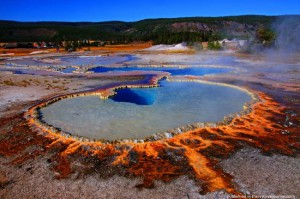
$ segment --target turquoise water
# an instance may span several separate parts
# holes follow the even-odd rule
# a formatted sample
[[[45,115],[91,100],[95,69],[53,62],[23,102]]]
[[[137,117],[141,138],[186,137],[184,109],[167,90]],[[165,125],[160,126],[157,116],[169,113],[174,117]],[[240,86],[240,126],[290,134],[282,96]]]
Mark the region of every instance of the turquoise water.
[[[229,87],[197,83],[198,82],[173,82],[161,81],[161,87],[155,88],[142,88],[123,90],[119,90],[120,95],[106,100],[102,100],[96,96],[89,96],[66,99],[64,99],[41,109],[42,119],[46,122],[67,132],[86,137],[111,140],[133,138],[141,139],[155,133],[164,131],[197,122],[216,122],[222,120],[225,115],[241,111],[244,103],[250,101],[251,97],[245,92],[240,90]]]

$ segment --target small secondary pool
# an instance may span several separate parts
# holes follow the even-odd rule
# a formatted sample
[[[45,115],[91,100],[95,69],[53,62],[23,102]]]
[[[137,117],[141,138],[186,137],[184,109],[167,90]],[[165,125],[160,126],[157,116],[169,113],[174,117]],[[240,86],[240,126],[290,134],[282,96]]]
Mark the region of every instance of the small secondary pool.
[[[77,70],[77,68],[71,67],[69,68],[67,68],[60,70],[60,72],[70,74],[68,73],[72,73]]]
[[[160,81],[161,86],[156,88],[147,88],[125,89],[117,90],[118,94],[106,100],[103,100],[96,96],[89,96],[66,99],[61,100],[41,109],[42,120],[49,124],[59,128],[64,131],[72,134],[91,138],[111,140],[132,138],[141,139],[156,133],[198,122],[216,122],[222,120],[225,115],[241,111],[245,102],[251,101],[251,96],[246,92],[230,87],[192,82],[176,82]]]
[[[187,67],[183,68],[177,67],[141,67],[133,66],[131,67],[98,67],[90,69],[89,71],[93,71],[95,73],[102,73],[114,71],[122,72],[131,71],[158,71],[169,72],[172,76],[183,75],[187,75],[202,76],[206,74],[215,74],[226,73],[232,70],[228,68],[221,68],[201,67]]]

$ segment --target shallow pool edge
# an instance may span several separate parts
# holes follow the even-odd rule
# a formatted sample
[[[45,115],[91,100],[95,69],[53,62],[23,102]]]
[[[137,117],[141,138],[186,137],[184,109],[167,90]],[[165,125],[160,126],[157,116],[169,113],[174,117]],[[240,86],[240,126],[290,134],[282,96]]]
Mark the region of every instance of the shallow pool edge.
[[[128,142],[139,143],[150,142],[165,139],[171,138],[177,135],[201,128],[210,127],[216,127],[220,126],[229,125],[233,119],[250,113],[252,110],[252,105],[260,101],[261,101],[258,95],[248,89],[241,87],[229,84],[208,81],[196,79],[188,77],[181,78],[177,78],[164,75],[156,75],[151,78],[148,83],[143,84],[125,85],[121,85],[100,90],[74,93],[69,94],[55,97],[42,102],[30,108],[24,115],[28,122],[30,126],[37,130],[39,133],[68,138],[83,142],[100,142],[105,144],[118,143],[130,143]],[[75,135],[69,132],[65,132],[58,128],[51,125],[47,123],[42,120],[41,115],[40,109],[45,107],[60,100],[68,98],[72,98],[82,96],[90,96],[94,95],[98,96],[102,99],[106,99],[111,96],[116,94],[115,90],[125,88],[146,88],[155,87],[159,86],[158,83],[162,78],[167,78],[167,81],[182,82],[196,82],[204,84],[210,84],[214,85],[230,87],[247,93],[251,97],[251,101],[245,103],[242,110],[239,112],[230,114],[224,117],[224,119],[218,122],[198,122],[170,129],[163,132],[156,132],[151,135],[146,137],[143,139],[123,139],[111,140],[90,138],[82,136]]]

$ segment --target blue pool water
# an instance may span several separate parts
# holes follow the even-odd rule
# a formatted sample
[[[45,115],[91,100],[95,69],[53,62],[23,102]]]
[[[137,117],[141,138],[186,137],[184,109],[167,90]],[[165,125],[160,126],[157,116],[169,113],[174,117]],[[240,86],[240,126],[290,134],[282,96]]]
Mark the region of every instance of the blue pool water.
[[[74,134],[92,138],[112,140],[119,139],[135,138],[140,139],[151,135],[158,132],[163,132],[175,128],[197,122],[216,122],[222,120],[225,115],[241,111],[244,103],[251,100],[249,94],[243,91],[229,87],[223,86],[204,84],[193,82],[176,82],[160,81],[161,86],[156,88],[143,88],[125,89],[117,90],[117,95],[105,100],[103,100],[96,96],[89,96],[66,99],[61,100],[46,107],[41,109],[42,119],[46,122],[67,132]]]
[[[121,89],[117,91],[117,95],[111,97],[112,100],[116,102],[126,102],[135,104],[140,105],[151,105],[155,102],[156,96],[156,94],[155,89],[134,89],[124,88],[126,89]]]
[[[170,74],[174,76],[179,75],[187,75],[202,76],[206,74],[213,74],[226,73],[230,71],[232,69],[226,68],[219,68],[199,67],[188,67],[184,68],[174,67],[138,67],[135,66],[131,67],[117,67],[119,68],[113,67],[98,67],[90,69],[89,71],[92,71],[96,73],[103,73],[113,71],[125,72],[126,71],[162,71],[172,73]]]

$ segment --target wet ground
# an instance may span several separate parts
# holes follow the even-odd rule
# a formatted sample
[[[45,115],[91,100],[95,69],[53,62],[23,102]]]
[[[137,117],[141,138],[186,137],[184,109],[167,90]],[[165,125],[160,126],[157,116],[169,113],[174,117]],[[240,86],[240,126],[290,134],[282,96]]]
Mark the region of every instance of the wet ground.
[[[231,118],[228,125],[200,127],[190,127],[187,133],[176,135],[172,138],[155,140],[144,143],[105,144],[97,143],[86,143],[49,133],[32,125],[24,118],[24,114],[31,106],[55,96],[98,88],[105,88],[118,84],[132,83],[143,78],[143,74],[131,73],[116,77],[110,76],[81,74],[67,75],[49,75],[45,73],[32,75],[19,75],[1,71],[1,83],[0,156],[0,198],[67,198],[76,198],[80,197],[91,198],[160,198],[228,198],[230,194],[265,196],[284,196],[292,198],[300,198],[299,141],[299,56],[291,56],[284,59],[277,56],[247,55],[237,55],[222,53],[205,53],[194,55],[156,55],[136,54],[137,59],[124,64],[141,64],[150,65],[182,63],[204,64],[216,66],[232,66],[235,70],[227,74],[205,76],[185,77],[191,79],[227,83],[248,88],[259,96],[261,101],[254,105],[249,114]]]

